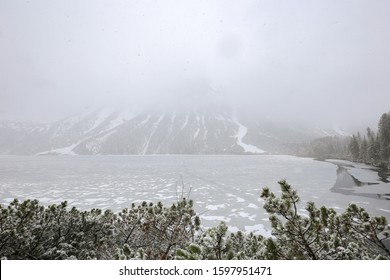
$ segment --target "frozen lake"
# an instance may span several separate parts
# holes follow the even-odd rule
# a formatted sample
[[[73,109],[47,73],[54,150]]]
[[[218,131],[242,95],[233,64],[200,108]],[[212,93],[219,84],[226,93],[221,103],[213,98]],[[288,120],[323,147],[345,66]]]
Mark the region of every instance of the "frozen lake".
[[[196,211],[201,214],[203,226],[214,226],[221,221],[226,221],[231,230],[255,231],[264,234],[268,233],[268,216],[262,208],[262,201],[259,197],[262,188],[266,186],[277,193],[279,189],[277,182],[281,179],[286,179],[298,192],[302,200],[301,207],[303,213],[306,201],[315,201],[317,206],[325,205],[341,211],[350,203],[356,203],[365,208],[373,215],[384,215],[390,221],[390,184],[367,166],[343,161],[326,162],[290,156],[262,155],[256,156],[228,155],[157,155],[155,156],[40,156],[32,157],[10,156],[0,156],[0,204],[7,204],[15,198],[21,199],[34,198],[46,205],[67,200],[69,205],[84,209],[96,207],[117,211],[143,201],[163,201],[167,206],[176,201],[178,196],[182,193],[194,201]]]

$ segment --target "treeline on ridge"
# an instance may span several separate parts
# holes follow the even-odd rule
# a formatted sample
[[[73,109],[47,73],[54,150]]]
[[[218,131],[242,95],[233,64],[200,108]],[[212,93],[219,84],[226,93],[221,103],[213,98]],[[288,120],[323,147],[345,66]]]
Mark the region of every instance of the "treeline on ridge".
[[[363,136],[360,133],[354,134],[350,137],[336,137],[338,136],[318,138],[312,141],[306,146],[300,154],[301,155],[319,158],[323,158],[344,159],[367,164],[387,169],[390,169],[390,112],[382,115],[378,123],[377,134],[371,128],[367,128],[366,132]]]

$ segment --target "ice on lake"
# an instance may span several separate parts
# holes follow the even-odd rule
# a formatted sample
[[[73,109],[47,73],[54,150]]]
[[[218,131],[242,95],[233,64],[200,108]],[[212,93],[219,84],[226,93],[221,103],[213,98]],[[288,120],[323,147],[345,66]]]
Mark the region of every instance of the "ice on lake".
[[[224,220],[232,230],[254,230],[264,233],[269,229],[268,216],[262,207],[260,196],[262,188],[267,186],[273,191],[280,193],[278,181],[284,178],[297,190],[302,200],[299,211],[303,213],[306,201],[314,201],[318,206],[323,205],[331,207],[340,212],[352,202],[366,208],[372,215],[383,215],[390,219],[390,184],[381,182],[377,172],[371,168],[348,162],[327,162],[290,156],[273,155],[157,155],[155,156],[40,156],[32,157],[10,156],[0,156],[0,203],[6,205],[16,198],[21,199],[34,198],[46,205],[67,200],[71,206],[76,206],[82,209],[90,209],[96,207],[117,211],[143,201],[154,202],[162,201],[166,205],[176,202],[179,197],[184,196],[194,200],[194,208],[200,215],[204,226],[214,226]],[[366,182],[359,185],[355,182]]]

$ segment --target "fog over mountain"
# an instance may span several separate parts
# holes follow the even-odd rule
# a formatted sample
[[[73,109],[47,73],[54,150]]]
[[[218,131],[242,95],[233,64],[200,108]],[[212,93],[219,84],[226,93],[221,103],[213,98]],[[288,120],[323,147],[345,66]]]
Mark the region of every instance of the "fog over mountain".
[[[118,155],[134,154],[138,155],[157,154],[236,154],[297,153],[303,143],[318,137],[333,136],[346,136],[350,134],[337,127],[323,127],[317,126],[276,122],[266,119],[255,120],[246,116],[243,112],[225,105],[221,101],[215,102],[207,101],[200,97],[193,96],[188,102],[180,101],[180,106],[163,106],[164,110],[157,106],[144,108],[137,106],[131,108],[126,105],[121,107],[115,106],[108,106],[95,110],[86,110],[82,113],[74,115],[56,122],[44,124],[30,124],[23,122],[0,121],[0,154],[33,155]]]
[[[220,100],[230,108],[241,112],[241,117],[254,123],[273,122],[290,127],[297,123],[316,127],[346,127],[350,130],[361,129],[369,125],[374,127],[380,115],[389,110],[390,30],[390,2],[361,0],[353,1],[266,1],[258,0],[236,1],[68,1],[19,1],[3,0],[0,4],[0,119],[11,121],[54,123],[69,116],[108,106],[132,108],[154,108],[155,114],[188,108],[188,104],[211,103]],[[230,135],[236,135],[237,126]]]

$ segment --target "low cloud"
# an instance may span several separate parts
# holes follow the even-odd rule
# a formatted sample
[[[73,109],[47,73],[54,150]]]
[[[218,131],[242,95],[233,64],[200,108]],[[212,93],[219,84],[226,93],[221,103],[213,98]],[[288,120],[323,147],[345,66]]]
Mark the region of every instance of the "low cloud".
[[[389,110],[390,34],[390,19],[386,12],[390,7],[389,1],[293,1],[249,1],[242,1],[105,1],[43,1],[38,2],[2,1],[0,7],[0,118],[41,121],[52,121],[87,107],[101,106],[109,103],[132,104],[172,104],[180,100],[193,100],[210,96],[246,110],[250,115],[285,120],[308,120],[318,122],[336,122],[352,125],[365,125],[373,123],[384,112]]]

